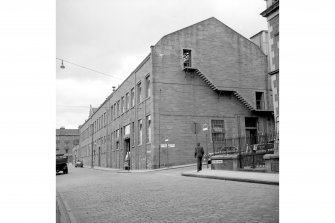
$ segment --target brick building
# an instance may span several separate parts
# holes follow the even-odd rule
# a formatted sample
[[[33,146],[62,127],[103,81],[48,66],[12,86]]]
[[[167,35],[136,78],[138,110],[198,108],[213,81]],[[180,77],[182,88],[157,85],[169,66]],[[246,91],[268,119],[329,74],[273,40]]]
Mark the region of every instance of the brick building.
[[[262,16],[267,18],[269,34],[269,70],[268,74],[270,75],[271,79],[271,85],[273,96],[273,102],[275,122],[277,137],[276,149],[278,152],[279,138],[279,0],[266,0],[267,5],[267,9],[261,13]]]
[[[71,162],[72,152],[73,147],[77,145],[79,145],[79,138],[80,134],[79,133],[79,129],[66,129],[63,127],[59,128],[61,129],[56,129],[56,154],[68,154],[69,156],[69,162]]]
[[[213,17],[162,37],[155,45],[151,47],[148,55],[117,89],[113,91],[97,109],[91,107],[88,119],[80,126],[80,148],[78,153],[84,161],[85,165],[90,165],[117,168],[123,168],[126,153],[130,151],[130,164],[132,169],[142,169],[176,165],[194,163],[194,149],[196,142],[200,142],[204,147],[206,152],[216,150],[220,143],[226,139],[237,137],[247,137],[274,131],[273,111],[267,72],[267,57],[254,43],[239,34],[218,20]],[[208,131],[203,131],[204,126],[208,126]]]

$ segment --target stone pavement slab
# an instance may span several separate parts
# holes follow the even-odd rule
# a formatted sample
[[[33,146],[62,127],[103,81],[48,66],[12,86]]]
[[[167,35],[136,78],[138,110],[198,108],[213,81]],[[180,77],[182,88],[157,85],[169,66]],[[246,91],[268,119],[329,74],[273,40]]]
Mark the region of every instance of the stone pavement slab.
[[[237,181],[244,182],[257,183],[264,184],[279,185],[279,174],[275,173],[267,173],[240,171],[219,170],[203,169],[202,171],[198,172],[196,170],[192,171],[184,172],[181,174],[182,176],[195,177],[204,178],[217,179],[224,180]]]

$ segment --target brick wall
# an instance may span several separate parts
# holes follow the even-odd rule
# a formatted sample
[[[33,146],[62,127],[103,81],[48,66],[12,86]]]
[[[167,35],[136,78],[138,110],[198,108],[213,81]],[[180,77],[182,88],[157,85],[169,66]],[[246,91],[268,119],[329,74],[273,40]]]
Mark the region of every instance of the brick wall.
[[[266,57],[257,46],[235,32],[214,18],[202,22],[165,36],[157,44],[151,48],[151,53],[122,84],[99,108],[93,115],[81,128],[82,133],[87,127],[107,110],[108,115],[110,107],[134,87],[135,89],[135,106],[113,120],[108,119],[108,125],[94,133],[94,141],[103,149],[101,165],[116,168],[122,168],[125,154],[123,137],[119,139],[120,149],[116,151],[116,139],[113,133],[111,139],[101,144],[100,139],[112,133],[128,124],[134,123],[134,137],[131,130],[130,140],[131,146],[131,165],[133,169],[157,168],[159,160],[162,165],[174,165],[190,163],[194,163],[194,146],[198,140],[210,152],[212,147],[210,133],[206,136],[205,132],[201,131],[197,134],[192,133],[191,127],[194,122],[201,124],[206,123],[210,125],[212,119],[223,119],[225,123],[225,131],[226,137],[234,137],[244,135],[244,117],[252,116],[257,117],[256,113],[251,112],[231,93],[226,93],[219,95],[215,92],[197,75],[185,74],[182,70],[182,48],[192,49],[193,66],[197,68],[221,89],[228,91],[238,91],[250,104],[255,105],[255,91],[263,91],[266,96],[270,93],[267,88],[266,63]],[[152,125],[151,143],[146,143],[146,126],[145,117],[149,114],[151,115]],[[149,73],[151,81],[151,97],[144,100],[145,78]],[[175,148],[171,148],[168,153],[164,148],[159,155],[159,145],[164,142],[164,138],[169,138],[171,144],[175,144]],[[143,127],[143,143],[139,146],[138,139],[138,119],[142,119]],[[81,147],[84,155],[86,150],[91,144],[91,136],[81,140]],[[136,85],[140,80],[142,84],[142,102],[138,104]],[[268,120],[266,116],[260,117],[262,125],[268,126]],[[85,157],[85,162],[91,159],[90,154]],[[97,165],[98,159],[94,157],[95,165]]]

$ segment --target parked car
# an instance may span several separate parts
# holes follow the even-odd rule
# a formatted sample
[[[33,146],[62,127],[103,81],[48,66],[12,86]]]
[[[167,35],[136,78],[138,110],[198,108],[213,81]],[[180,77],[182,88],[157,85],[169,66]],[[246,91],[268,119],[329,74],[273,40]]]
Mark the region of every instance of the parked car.
[[[78,160],[77,162],[76,160],[75,167],[83,167],[83,161]]]
[[[58,173],[60,171],[64,172],[62,173],[64,174],[68,174],[68,168],[67,164],[68,160],[68,157],[63,154],[57,154],[56,157],[56,173]]]

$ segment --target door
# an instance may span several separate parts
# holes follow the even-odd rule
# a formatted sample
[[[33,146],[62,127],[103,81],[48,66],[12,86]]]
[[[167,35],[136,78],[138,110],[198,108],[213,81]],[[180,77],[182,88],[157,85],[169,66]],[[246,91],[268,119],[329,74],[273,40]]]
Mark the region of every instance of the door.
[[[248,145],[252,145],[257,144],[257,130],[255,129],[247,129],[246,131],[247,143]]]
[[[101,147],[99,147],[98,150],[98,166],[101,166]]]
[[[124,160],[123,158],[124,162],[126,160],[126,156],[129,151],[129,157],[128,157],[129,159],[128,164],[130,168],[130,138],[126,138],[124,141],[124,155],[123,153],[124,157],[123,155]]]

